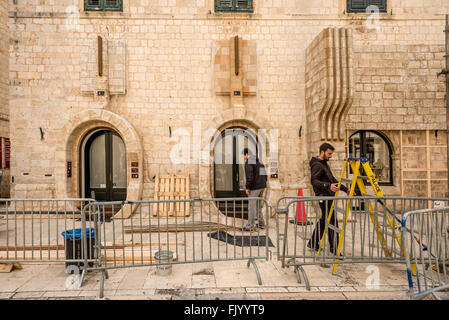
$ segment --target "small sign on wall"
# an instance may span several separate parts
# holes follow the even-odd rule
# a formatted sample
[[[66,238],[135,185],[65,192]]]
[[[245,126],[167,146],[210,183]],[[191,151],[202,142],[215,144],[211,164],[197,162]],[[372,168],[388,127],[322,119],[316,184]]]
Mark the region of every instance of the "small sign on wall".
[[[138,174],[138,162],[133,161],[132,163],[131,161],[131,178],[134,179],[138,179],[139,175]]]
[[[67,177],[70,178],[72,177],[72,162],[67,162]]]
[[[270,162],[270,174],[271,178],[278,178],[278,162]]]
[[[5,168],[8,169],[10,168],[10,153],[11,145],[10,140],[9,138],[5,138]]]

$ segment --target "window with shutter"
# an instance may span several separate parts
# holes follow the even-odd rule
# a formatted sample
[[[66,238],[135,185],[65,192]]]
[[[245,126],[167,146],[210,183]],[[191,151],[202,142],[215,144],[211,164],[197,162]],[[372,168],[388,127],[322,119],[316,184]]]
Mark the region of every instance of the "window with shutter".
[[[386,1],[388,0],[347,0],[347,12],[350,13],[365,13],[367,8],[372,5],[377,7],[379,8],[379,12],[387,12],[387,6]]]
[[[253,12],[253,1],[251,0],[215,0],[215,12]]]
[[[123,0],[84,0],[85,7],[85,11],[123,11]]]

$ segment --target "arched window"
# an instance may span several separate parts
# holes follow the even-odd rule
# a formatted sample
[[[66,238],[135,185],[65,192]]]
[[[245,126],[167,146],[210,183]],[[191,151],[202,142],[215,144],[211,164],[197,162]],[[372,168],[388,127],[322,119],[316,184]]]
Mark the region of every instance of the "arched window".
[[[360,130],[353,134],[349,139],[349,157],[356,158],[364,157],[368,159],[371,167],[380,185],[393,185],[392,162],[392,148],[388,140],[380,133],[373,131]]]

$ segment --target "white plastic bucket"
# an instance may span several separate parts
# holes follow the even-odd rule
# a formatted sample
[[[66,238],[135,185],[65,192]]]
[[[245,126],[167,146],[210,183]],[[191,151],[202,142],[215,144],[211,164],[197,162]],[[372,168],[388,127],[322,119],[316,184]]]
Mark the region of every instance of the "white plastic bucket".
[[[172,272],[172,268],[173,252],[164,250],[166,251],[161,250],[155,253],[155,262],[157,266],[156,268],[157,274],[157,275],[162,276],[166,276],[171,274]]]

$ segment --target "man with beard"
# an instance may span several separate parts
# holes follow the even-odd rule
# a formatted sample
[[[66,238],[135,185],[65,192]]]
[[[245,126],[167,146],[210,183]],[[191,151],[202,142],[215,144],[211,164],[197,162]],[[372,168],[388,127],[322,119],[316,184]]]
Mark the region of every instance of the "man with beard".
[[[332,158],[335,148],[328,143],[323,143],[320,147],[318,157],[313,157],[310,162],[311,172],[311,183],[316,196],[334,196],[336,192],[341,189],[348,194],[348,189],[343,185],[338,189],[338,182],[333,175],[327,162]],[[322,215],[313,232],[312,236],[307,245],[312,250],[319,251],[320,241],[323,235],[328,217],[332,204],[333,200],[321,200],[319,203],[321,209]],[[328,235],[330,250],[333,254],[336,254],[338,242],[339,240],[338,233],[330,227],[328,229]],[[333,212],[331,220],[329,224],[338,229],[337,214]]]

